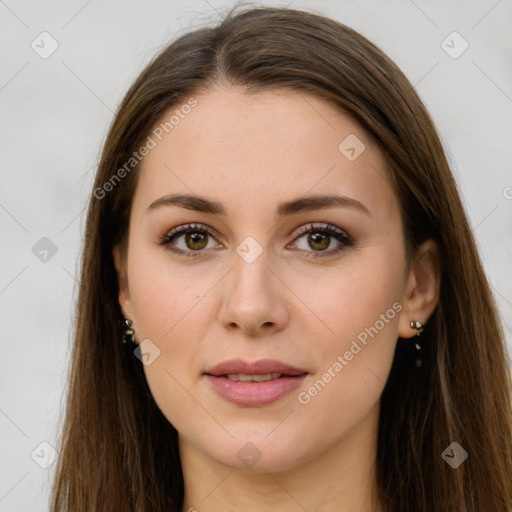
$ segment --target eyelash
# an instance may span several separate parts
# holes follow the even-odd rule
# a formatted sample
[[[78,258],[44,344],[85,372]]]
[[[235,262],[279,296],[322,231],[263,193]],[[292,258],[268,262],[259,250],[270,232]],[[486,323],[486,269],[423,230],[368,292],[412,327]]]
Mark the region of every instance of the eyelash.
[[[296,230],[294,241],[308,233],[320,233],[325,235],[332,236],[342,245],[336,249],[328,251],[303,251],[307,253],[312,253],[307,257],[324,257],[336,255],[342,251],[347,247],[354,245],[354,239],[344,231],[331,224],[324,224],[310,223],[301,227]],[[180,236],[190,233],[200,233],[215,238],[213,232],[206,226],[199,224],[185,224],[177,227],[173,229],[162,238],[159,245],[164,246],[172,252],[184,257],[200,257],[205,250],[199,250],[195,251],[191,250],[185,251],[175,247],[171,247],[171,243]]]

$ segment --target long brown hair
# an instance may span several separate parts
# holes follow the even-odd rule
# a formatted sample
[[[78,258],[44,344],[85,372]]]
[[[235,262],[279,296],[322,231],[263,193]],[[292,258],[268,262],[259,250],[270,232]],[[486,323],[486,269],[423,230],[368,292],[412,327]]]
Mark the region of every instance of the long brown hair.
[[[402,213],[407,253],[409,257],[424,239],[432,237],[438,242],[442,259],[440,300],[423,333],[424,366],[409,370],[401,337],[397,341],[394,363],[382,396],[377,457],[377,486],[384,510],[404,512],[510,512],[512,508],[512,427],[510,362],[497,310],[443,147],[431,118],[409,81],[393,62],[374,45],[349,27],[319,15],[292,9],[260,7],[229,13],[219,25],[184,34],[159,54],[138,77],[119,106],[107,137],[88,206],[66,410],[51,507],[52,512],[119,511],[181,511],[184,491],[176,431],[154,403],[140,362],[121,340],[119,325],[118,282],[112,256],[113,245],[119,242],[126,257],[129,214],[140,166],[125,167],[164,113],[217,84],[240,85],[249,93],[279,88],[317,95],[349,114],[373,138],[384,153]],[[459,443],[470,456],[455,470],[442,459],[442,452],[453,442]],[[123,166],[126,171],[117,182],[111,179]]]

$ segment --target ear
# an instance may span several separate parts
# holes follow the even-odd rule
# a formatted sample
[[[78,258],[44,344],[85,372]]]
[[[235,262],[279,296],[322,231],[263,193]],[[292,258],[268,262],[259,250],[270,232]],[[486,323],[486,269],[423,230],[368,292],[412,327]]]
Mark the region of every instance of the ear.
[[[113,249],[112,254],[118,277],[119,291],[118,299],[122,314],[125,318],[133,321],[134,317],[128,284],[127,273],[125,262],[122,261],[119,245],[117,243]]]
[[[403,309],[400,315],[398,326],[398,335],[402,338],[410,338],[416,335],[418,331],[409,325],[411,321],[416,320],[425,325],[435,309],[439,300],[441,281],[441,266],[439,249],[435,240],[431,238],[424,241],[417,250],[415,255],[411,264],[406,286],[402,300]]]

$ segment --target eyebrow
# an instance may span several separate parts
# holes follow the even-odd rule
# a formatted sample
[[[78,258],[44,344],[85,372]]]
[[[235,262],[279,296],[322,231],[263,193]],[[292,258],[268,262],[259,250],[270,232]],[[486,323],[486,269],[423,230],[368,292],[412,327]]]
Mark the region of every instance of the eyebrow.
[[[331,207],[337,207],[354,208],[370,216],[373,216],[367,207],[362,203],[356,199],[341,195],[316,195],[294,199],[278,205],[277,212],[277,217],[284,217],[303,212],[324,209]],[[225,216],[227,214],[226,210],[222,204],[202,196],[183,194],[173,194],[164,196],[151,203],[147,209],[146,213],[165,206],[176,206],[195,211]]]

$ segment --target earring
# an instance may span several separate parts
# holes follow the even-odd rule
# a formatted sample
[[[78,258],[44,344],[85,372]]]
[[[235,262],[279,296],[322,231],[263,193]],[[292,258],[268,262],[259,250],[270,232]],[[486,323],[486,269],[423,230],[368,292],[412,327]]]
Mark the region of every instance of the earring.
[[[423,324],[416,320],[415,321],[411,321],[410,324],[411,328],[417,329],[418,331],[416,335],[416,336],[420,336],[422,334],[423,330]],[[421,358],[417,358],[415,362],[415,363],[417,367],[421,367],[423,363],[422,359]],[[421,345],[417,342],[415,342],[415,347],[417,351],[421,351]]]
[[[131,327],[132,325],[132,321],[128,319],[122,318],[121,321],[121,326],[123,334],[122,341],[124,343],[126,343],[135,344],[135,338],[134,331]]]

